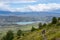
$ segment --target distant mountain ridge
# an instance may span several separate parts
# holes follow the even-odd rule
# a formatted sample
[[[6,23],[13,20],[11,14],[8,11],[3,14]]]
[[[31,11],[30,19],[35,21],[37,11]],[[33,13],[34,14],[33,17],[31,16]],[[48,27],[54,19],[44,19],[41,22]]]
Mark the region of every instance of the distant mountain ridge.
[[[32,21],[48,21],[46,22],[51,21],[52,17],[56,16],[54,17],[60,17],[60,12],[57,10],[58,11],[54,10],[56,11],[44,12],[15,12],[5,11],[1,11],[0,9],[0,25],[3,24],[8,24],[9,22],[9,24],[17,22],[24,22],[29,21],[27,22]]]
[[[5,11],[0,10],[0,15],[7,16],[25,16],[29,17],[27,16],[31,17],[29,16],[33,17],[37,17],[38,16],[39,17],[40,16],[44,17],[42,16],[60,16],[60,10],[56,10],[43,12],[17,12]]]

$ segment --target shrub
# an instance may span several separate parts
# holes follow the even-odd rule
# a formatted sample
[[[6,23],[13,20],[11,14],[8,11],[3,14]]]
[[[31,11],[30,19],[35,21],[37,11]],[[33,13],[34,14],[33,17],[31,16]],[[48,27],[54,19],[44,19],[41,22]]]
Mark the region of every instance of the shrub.
[[[17,31],[17,36],[21,36],[22,35],[22,31],[20,30]]]
[[[13,40],[14,36],[13,32],[11,30],[7,32],[7,34],[0,40]]]
[[[43,25],[43,27],[47,25],[45,22]]]
[[[32,26],[31,32],[35,31],[37,29],[33,27]]]
[[[41,24],[43,23],[39,23],[39,29],[41,29],[43,25]]]
[[[57,19],[58,18],[54,17],[52,19],[52,24],[56,24],[57,23]]]

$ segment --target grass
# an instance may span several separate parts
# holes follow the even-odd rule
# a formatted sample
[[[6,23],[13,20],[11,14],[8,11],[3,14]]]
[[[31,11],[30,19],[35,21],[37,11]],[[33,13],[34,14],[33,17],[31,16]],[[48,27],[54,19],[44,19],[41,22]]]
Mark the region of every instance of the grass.
[[[16,39],[16,37],[13,39],[16,40],[43,40],[43,37],[42,30],[46,30],[46,34],[45,32],[46,38],[48,40],[53,40],[57,39],[58,40],[59,37],[60,39],[60,26],[56,26],[52,25],[53,26],[49,26],[42,28],[44,29],[40,29],[32,32],[25,33],[27,34],[19,39]]]
[[[26,32],[27,34],[27,31],[31,30],[31,29],[33,25],[36,29],[38,25],[38,23],[33,23],[35,24],[24,25],[20,25],[16,26],[14,25],[2,27],[0,27],[0,39],[5,35],[7,31],[12,30],[15,34],[20,28],[23,32],[24,30],[24,34]]]
[[[5,28],[0,28],[0,38],[4,35],[5,35],[8,30],[13,30],[15,34],[14,37],[14,39],[12,40],[43,40],[43,37],[42,30],[46,30],[46,34],[45,32],[46,38],[48,40],[54,40],[60,38],[60,26],[50,25],[46,25],[48,26],[44,27],[41,29],[36,30],[32,32],[28,30],[31,30],[32,26],[36,27],[34,28],[38,28],[38,23],[34,24],[19,26],[15,27],[16,26],[11,27],[13,26]],[[20,37],[22,38],[17,39],[16,33],[18,29],[19,30],[20,29],[24,31],[24,36]]]

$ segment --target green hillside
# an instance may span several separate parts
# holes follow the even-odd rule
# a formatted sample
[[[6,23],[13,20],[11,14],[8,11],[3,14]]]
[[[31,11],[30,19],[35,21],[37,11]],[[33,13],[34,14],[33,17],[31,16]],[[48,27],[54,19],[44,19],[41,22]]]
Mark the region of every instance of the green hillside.
[[[38,26],[38,28],[36,28],[37,25],[35,23],[35,27],[32,25],[33,26],[31,30],[27,30],[25,31],[19,30],[14,33],[11,31],[8,31],[7,33],[8,35],[3,36],[2,40],[11,40],[9,39],[14,40],[60,40],[60,18],[56,19],[58,18],[53,17],[52,22],[47,24],[44,23],[44,24],[39,23]],[[30,24],[29,28],[31,26]],[[13,37],[12,39],[10,38]],[[13,35],[14,34],[14,37]]]
[[[55,40],[55,39],[58,40],[58,39],[60,40],[60,26],[54,26],[54,25],[50,26],[51,27],[47,26],[47,27],[40,30],[36,30],[37,31],[29,32],[29,33],[27,33],[25,36],[23,36],[21,38],[17,39],[17,37],[14,38],[14,40],[44,40],[43,38],[45,37],[43,37],[42,30],[46,30],[45,36],[46,35],[46,38],[47,40]],[[49,28],[48,27],[49,27]]]

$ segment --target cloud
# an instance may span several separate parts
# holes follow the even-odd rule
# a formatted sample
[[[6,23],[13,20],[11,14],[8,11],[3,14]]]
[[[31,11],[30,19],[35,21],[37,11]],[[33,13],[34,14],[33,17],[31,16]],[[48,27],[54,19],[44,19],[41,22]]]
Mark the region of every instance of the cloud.
[[[38,0],[0,0],[0,2],[9,3],[27,3],[32,2],[36,2]]]
[[[43,4],[33,5],[35,6],[31,5],[28,7],[33,11],[49,11],[53,10],[60,9],[60,4],[53,3],[49,3],[47,4]]]
[[[21,8],[21,7],[18,8],[17,6],[16,8],[10,7],[11,6],[5,3],[2,3],[1,1],[0,6],[0,10],[2,10],[14,12],[15,11],[22,12],[35,11],[49,11],[53,10],[60,9],[60,4],[54,3],[42,4],[31,5],[27,5],[27,6]]]
[[[9,10],[10,11],[11,10],[10,6],[6,4],[1,2],[0,5],[0,10],[5,10],[5,11]]]
[[[0,10],[6,11],[17,12],[21,12],[28,11],[28,8],[26,7],[18,8],[17,6],[16,8],[10,7],[11,6],[5,3],[2,3],[1,1],[0,6]]]
[[[0,3],[0,10],[4,10],[5,8],[5,10],[9,8],[9,6],[4,3]]]

